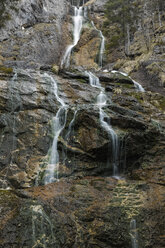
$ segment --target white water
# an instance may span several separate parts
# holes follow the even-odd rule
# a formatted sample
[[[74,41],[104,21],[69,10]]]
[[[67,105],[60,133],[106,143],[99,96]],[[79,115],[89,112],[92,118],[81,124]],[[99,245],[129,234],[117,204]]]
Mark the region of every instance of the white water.
[[[67,145],[69,145],[70,141],[74,134],[74,125],[76,117],[78,110],[75,110],[73,117],[73,118],[70,123],[68,127],[68,130],[65,136],[65,140],[67,143],[63,152],[64,159],[63,160],[63,164],[67,164],[66,163],[68,164],[73,163],[74,159],[74,156],[72,156],[71,160],[68,160],[67,153],[68,149]]]
[[[112,143],[112,157],[113,175],[114,177],[118,177],[119,176],[118,169],[118,164],[119,148],[119,142],[117,134],[115,132],[112,127],[106,120],[106,119],[108,120],[109,119],[108,115],[104,112],[103,107],[106,106],[107,100],[107,98],[105,94],[101,91],[97,98],[97,104],[99,108],[100,122],[102,126],[107,132],[110,137],[111,137]]]
[[[99,59],[98,63],[101,68],[103,65],[103,57],[105,49],[105,38],[102,33],[102,31],[97,29],[93,21],[91,21],[91,23],[94,28],[94,29],[98,31],[101,39],[100,49],[99,54]]]
[[[54,78],[46,73],[44,73],[44,78],[45,78],[50,81],[53,88],[53,92],[57,101],[63,106],[66,106],[63,100],[59,97],[58,92],[58,87],[57,83]]]
[[[29,208],[31,209],[32,219],[32,234],[33,246],[31,247],[38,247],[38,245],[41,247],[45,248],[49,247],[47,245],[47,241],[48,237],[52,244],[55,243],[55,237],[53,231],[53,224],[52,224],[50,219],[45,212],[42,206],[40,205],[33,205]],[[45,235],[47,230],[46,229],[50,230],[49,231],[46,237],[46,235]]]
[[[61,67],[67,67],[65,68],[69,67],[70,63],[70,58],[72,50],[77,44],[80,38],[81,30],[82,30],[83,18],[84,14],[83,11],[83,7],[78,7],[80,8],[74,7],[73,25],[73,44],[69,45],[65,53],[61,63]]]
[[[95,87],[100,89],[100,93],[97,97],[97,105],[99,108],[99,116],[101,125],[103,128],[108,134],[112,141],[112,157],[113,175],[114,177],[118,177],[118,166],[119,148],[119,142],[117,134],[115,132],[110,124],[105,120],[109,120],[109,119],[108,115],[104,112],[103,107],[106,106],[107,102],[107,97],[104,92],[104,88],[101,85],[98,77],[96,77],[93,73],[85,71],[87,72],[85,72],[89,77],[90,86]],[[109,163],[109,157],[108,159],[108,165]]]
[[[130,232],[131,238],[132,248],[138,248],[138,236],[136,224],[136,220],[134,219],[133,218],[130,222]]]
[[[92,87],[96,87],[100,89],[103,89],[101,86],[98,76],[97,78],[92,72],[86,71],[85,70],[85,74],[89,77],[89,82]]]
[[[69,125],[67,134],[65,135],[65,139],[68,143],[69,136],[70,137],[72,130],[75,120],[77,112],[77,110],[75,110],[73,117],[73,118],[70,123]]]
[[[87,6],[84,6],[84,18],[87,19],[88,17],[88,10]]]
[[[45,77],[50,80],[53,85],[53,89],[56,99],[60,104],[61,105],[57,112],[55,117],[53,118],[52,129],[54,137],[53,140],[53,144],[52,144],[50,156],[48,164],[46,171],[46,174],[44,179],[44,183],[47,184],[52,182],[58,179],[59,165],[59,158],[58,147],[57,149],[59,135],[60,135],[65,126],[67,114],[67,107],[62,99],[59,97],[58,92],[58,87],[56,81],[49,75],[45,73],[44,76]],[[56,177],[55,175],[56,173]]]
[[[139,90],[141,92],[145,92],[144,88],[137,82],[131,78],[134,84],[138,91]]]
[[[129,76],[127,75],[129,74],[118,71],[114,70],[113,70],[110,72],[114,73],[118,73],[124,76],[126,76],[132,80],[136,89],[141,92],[145,92],[144,88],[137,82],[134,80]]]

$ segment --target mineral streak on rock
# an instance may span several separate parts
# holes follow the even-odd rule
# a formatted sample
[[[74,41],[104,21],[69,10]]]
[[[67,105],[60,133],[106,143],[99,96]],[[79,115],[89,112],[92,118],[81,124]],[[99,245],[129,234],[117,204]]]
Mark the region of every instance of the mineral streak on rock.
[[[161,23],[151,22],[147,16],[145,20],[146,25],[154,25],[154,32],[150,34],[152,38],[150,50],[147,52],[138,29],[130,47],[130,56],[123,57],[121,47],[110,52],[106,50],[103,59],[105,67],[99,71],[97,62],[100,45],[100,38],[97,31],[91,26],[91,19],[97,28],[102,31],[105,38],[105,45],[108,40],[104,24],[105,20],[105,4],[108,0],[79,1],[78,5],[83,5],[88,8],[88,14],[82,28],[81,37],[71,55],[71,66],[66,70],[60,68],[61,61],[67,46],[72,43],[72,18],[73,14],[72,1],[60,0],[53,1],[43,0],[3,0],[0,4],[1,19],[0,24],[0,247],[9,248],[42,248],[70,248],[117,248],[164,248],[164,191],[165,179],[164,172],[165,150],[165,112],[163,52],[165,27],[162,10]],[[58,95],[67,107],[67,115],[65,126],[58,137],[57,144],[59,159],[58,181],[44,185],[43,180],[51,149],[54,136],[52,132],[52,121],[61,106],[54,92],[53,86],[49,77],[56,79]],[[113,168],[111,161],[107,167],[107,158],[112,159],[111,145],[112,141],[104,128],[100,125],[99,110],[96,104],[100,89],[90,85],[89,78],[86,74],[86,70],[94,74],[99,78],[101,86],[105,89],[106,103],[102,110],[106,113],[104,122],[110,123],[118,137],[119,143],[119,163],[120,179],[112,178]],[[144,86],[145,92],[140,92],[135,89],[133,79]],[[110,72],[114,70],[129,74],[129,76]],[[110,26],[110,30],[112,35],[114,26]],[[152,1],[146,0],[147,5]],[[140,6],[145,7],[142,1]],[[45,77],[45,72],[50,76]]]

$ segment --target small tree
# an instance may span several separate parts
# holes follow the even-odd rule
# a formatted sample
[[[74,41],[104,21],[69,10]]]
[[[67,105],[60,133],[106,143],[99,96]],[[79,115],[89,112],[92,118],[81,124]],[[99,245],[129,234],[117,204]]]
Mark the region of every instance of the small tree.
[[[129,49],[131,41],[133,37],[133,34],[135,30],[136,26],[136,21],[138,14],[138,3],[133,0],[109,0],[106,5],[106,13],[107,21],[105,22],[105,26],[108,25],[113,25],[117,28],[114,31],[114,35],[109,34],[110,41],[111,45],[115,47],[116,46],[123,45],[125,49],[125,54],[129,55]]]

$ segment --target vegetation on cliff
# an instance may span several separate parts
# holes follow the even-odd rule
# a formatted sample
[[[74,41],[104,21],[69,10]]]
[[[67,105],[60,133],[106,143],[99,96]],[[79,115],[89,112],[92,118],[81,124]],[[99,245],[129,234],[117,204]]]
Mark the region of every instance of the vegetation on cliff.
[[[140,0],[108,0],[105,7],[106,9],[106,20],[104,24],[105,30],[105,34],[109,40],[107,45],[107,49],[110,50],[116,47],[124,48],[125,55],[129,55],[130,51],[129,50],[130,45],[134,38],[135,32],[142,29],[145,42],[147,49],[149,49],[151,36],[151,33],[148,33],[151,28],[152,34],[158,26],[161,27],[164,20],[163,12],[165,7],[165,2],[161,0],[154,1],[154,0],[144,2]],[[110,30],[111,27],[111,33]]]
[[[17,0],[1,0],[0,3],[0,18],[1,16],[0,21],[0,28],[4,27],[6,21],[10,20],[11,18],[11,16],[9,12],[6,8],[7,5],[11,5],[10,7],[11,9],[15,9],[15,5],[14,7],[15,2],[19,1]]]
[[[28,248],[76,248],[112,248],[116,247],[129,248],[164,248],[164,189],[165,181],[164,172],[165,150],[165,97],[158,93],[157,85],[159,82],[155,75],[160,75],[159,70],[163,68],[165,41],[164,1],[138,0],[92,0],[88,2],[88,13],[84,13],[86,21],[83,26],[80,39],[71,55],[71,67],[63,70],[59,69],[60,60],[68,45],[72,44],[73,39],[72,34],[73,10],[67,0],[0,0],[2,18],[9,12],[12,20],[2,19],[3,28],[0,29],[0,161],[0,247],[11,248],[23,247]],[[140,64],[149,71],[154,72],[153,80],[156,86],[156,93],[150,90],[151,82],[149,75],[139,74],[137,81],[143,85],[146,91],[139,92],[135,87],[134,75],[128,76],[121,72],[139,72]],[[96,58],[104,38],[101,33],[104,20],[104,5],[107,1],[104,29],[108,57],[104,67],[97,70]],[[43,186],[45,173],[49,173],[50,156],[52,152],[60,158],[52,164],[54,176],[52,183]],[[119,173],[114,173],[114,161],[118,168]],[[118,61],[119,56],[115,51],[119,51],[123,58]],[[118,136],[110,135],[109,128]],[[69,0],[73,4],[79,0]],[[18,8],[18,13],[11,6]],[[114,160],[114,153],[119,155]]]

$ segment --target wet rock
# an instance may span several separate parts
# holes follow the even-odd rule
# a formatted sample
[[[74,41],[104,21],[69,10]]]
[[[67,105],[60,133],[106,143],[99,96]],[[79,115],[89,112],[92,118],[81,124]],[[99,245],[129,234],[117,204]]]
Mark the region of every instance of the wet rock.
[[[97,75],[99,78],[101,82],[113,82],[121,84],[133,84],[133,82],[129,77],[122,75],[119,73],[97,73]]]
[[[113,87],[109,86],[108,86],[104,89],[108,92],[112,92],[113,91]]]
[[[62,74],[64,78],[67,78],[71,79],[69,78],[77,79],[81,79],[85,81],[85,82],[89,82],[89,80],[88,76],[85,75],[85,73],[77,72],[73,73],[75,72],[63,71],[60,73]]]
[[[13,1],[6,1],[9,3],[5,5],[5,12],[10,15],[10,19],[6,21],[0,31],[1,41],[1,47],[0,52],[4,59],[4,63],[9,66],[18,66],[24,68],[36,68],[36,64],[38,64],[37,68],[46,64],[60,63],[61,55],[63,49],[66,45],[68,33],[65,29],[65,17],[68,11],[68,2],[64,0],[56,2],[34,0],[34,1],[29,0],[25,2],[15,1],[13,7]]]
[[[130,222],[134,219],[136,221],[138,236],[138,245],[145,248],[148,243],[153,248],[155,244],[155,240],[159,243],[159,247],[163,248],[161,240],[163,232],[162,226],[160,218],[164,218],[163,205],[162,199],[163,193],[163,187],[138,181],[122,180],[117,180],[113,178],[89,177],[76,180],[66,180],[45,186],[37,187],[24,190],[23,195],[16,196],[11,192],[0,192],[0,201],[3,202],[2,209],[6,211],[1,220],[1,228],[0,232],[2,239],[0,244],[8,248],[13,242],[18,246],[20,243],[29,248],[33,246],[39,247],[42,243],[46,242],[47,246],[52,247],[68,246],[72,247],[76,246],[83,247],[87,246],[104,247],[113,247],[118,246],[127,247],[131,246]],[[150,220],[155,228],[150,229],[149,222]],[[154,200],[157,195],[159,204]],[[152,239],[149,238],[152,232]],[[28,198],[23,197],[28,194]]]
[[[119,140],[119,151],[118,166],[120,177],[113,178],[113,151],[112,146],[113,140],[100,123],[100,109],[96,103],[100,90],[89,85],[89,79],[83,72],[83,68],[97,67],[97,52],[100,45],[100,38],[97,31],[88,23],[82,33],[82,38],[74,50],[71,59],[72,69],[58,73],[62,51],[72,42],[71,34],[68,30],[67,13],[74,14],[67,7],[67,1],[47,1],[29,0],[25,3],[20,1],[15,3],[18,8],[17,17],[15,10],[11,8],[13,19],[5,23],[6,27],[1,29],[0,55],[0,64],[5,64],[9,66],[18,66],[17,70],[4,67],[0,67],[0,207],[1,211],[0,220],[0,247],[11,248],[24,247],[28,248],[55,247],[78,247],[82,248],[91,247],[99,248],[116,247],[126,248],[131,247],[132,236],[131,221],[136,222],[138,237],[138,247],[145,248],[163,248],[164,188],[165,183],[164,174],[164,159],[165,150],[164,135],[165,121],[164,114],[165,100],[162,95],[149,92],[141,93],[135,90],[132,80],[118,73],[96,72],[106,90],[107,104],[103,109],[107,115],[104,120],[114,128]],[[50,148],[53,142],[52,121],[60,105],[55,94],[55,81],[58,86],[58,93],[67,106],[67,117],[65,126],[58,139],[59,162],[58,181],[44,186],[35,186],[42,185],[46,167],[49,162]],[[97,11],[95,18],[97,27],[101,25],[103,12],[103,5],[106,1],[88,1],[87,5],[92,3],[90,15]],[[131,73],[137,66],[137,61],[128,61],[122,60],[117,66]],[[151,71],[155,70],[155,65],[147,61],[144,67]],[[138,47],[133,47],[132,56],[139,55]],[[51,73],[53,63],[55,74]],[[21,66],[27,70],[20,70]],[[74,117],[74,122],[70,125]],[[11,7],[10,3],[7,8]]]

